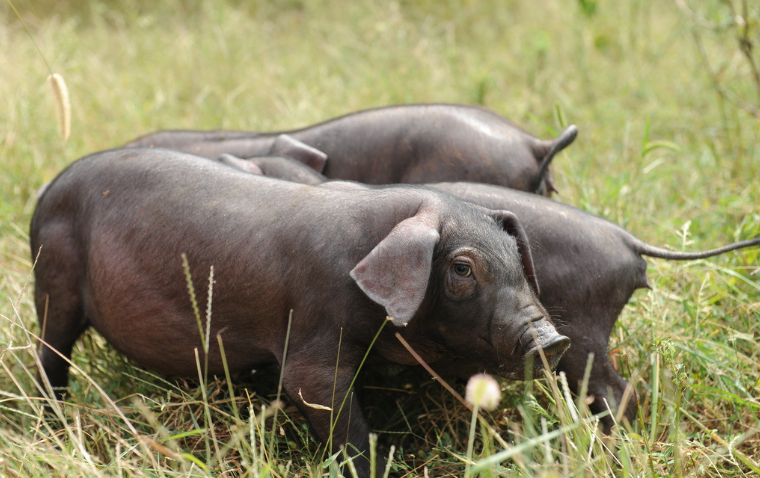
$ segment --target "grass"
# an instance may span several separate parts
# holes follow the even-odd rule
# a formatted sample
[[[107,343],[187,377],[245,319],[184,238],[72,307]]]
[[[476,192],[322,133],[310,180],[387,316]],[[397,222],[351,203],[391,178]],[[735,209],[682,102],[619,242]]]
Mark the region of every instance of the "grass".
[[[429,102],[482,103],[542,137],[552,136],[565,122],[579,125],[580,139],[555,161],[554,173],[561,200],[615,221],[651,243],[692,251],[760,235],[760,121],[746,105],[760,106],[750,62],[738,46],[744,34],[736,15],[746,18],[751,43],[760,41],[760,11],[755,3],[733,0],[733,14],[725,1],[493,1],[347,2],[294,0],[190,2],[16,0],[44,60],[7,4],[0,5],[0,366],[0,476],[315,476],[338,473],[336,466],[321,468],[327,457],[292,404],[276,402],[277,371],[263,370],[251,378],[227,381],[166,381],[126,361],[93,332],[75,346],[71,399],[59,409],[67,426],[57,431],[40,418],[42,405],[33,383],[36,324],[27,233],[37,189],[79,156],[120,145],[140,134],[164,128],[273,130],[305,125],[350,111],[392,103]],[[614,329],[610,347],[621,374],[634,380],[641,395],[639,422],[606,438],[598,435],[581,402],[566,393],[561,378],[548,378],[526,383],[504,382],[502,403],[479,427],[473,453],[482,476],[757,476],[760,459],[760,255],[757,249],[686,263],[650,260],[649,279],[654,289],[636,293]],[[435,381],[409,370],[385,366],[368,373],[368,414],[385,454],[394,444],[394,475],[463,476],[471,414]],[[64,143],[59,136],[53,97],[46,77],[61,73],[70,89],[72,116],[71,137]]]

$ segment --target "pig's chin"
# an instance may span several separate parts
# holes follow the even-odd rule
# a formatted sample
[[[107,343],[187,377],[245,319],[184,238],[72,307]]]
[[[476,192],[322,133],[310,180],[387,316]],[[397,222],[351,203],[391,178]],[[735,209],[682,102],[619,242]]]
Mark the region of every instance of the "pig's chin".
[[[540,344],[534,339],[534,334],[525,333],[514,348],[508,353],[495,346],[488,335],[481,337],[476,346],[470,350],[468,354],[457,354],[453,350],[449,358],[460,357],[451,361],[438,364],[441,369],[458,376],[465,378],[475,373],[484,371],[493,375],[512,380],[522,380],[528,377],[540,378],[545,367],[539,350],[542,350],[549,370],[554,371],[563,355],[570,346],[570,339],[556,333],[543,335],[539,338]]]
[[[498,369],[492,372],[507,379],[518,380],[524,379],[529,376],[536,378],[542,377],[541,372],[546,369],[554,372],[562,356],[570,346],[569,339],[563,336],[557,336],[547,343],[540,345],[532,341],[523,354],[522,357],[499,365]],[[543,358],[539,351],[541,348],[543,352]]]
[[[546,369],[539,355],[524,356],[519,362],[513,362],[499,366],[497,370],[492,370],[494,374],[509,380],[522,380],[530,378],[539,378],[543,377],[542,371]],[[546,357],[549,364],[549,370],[555,370],[559,359],[554,360],[554,357]]]

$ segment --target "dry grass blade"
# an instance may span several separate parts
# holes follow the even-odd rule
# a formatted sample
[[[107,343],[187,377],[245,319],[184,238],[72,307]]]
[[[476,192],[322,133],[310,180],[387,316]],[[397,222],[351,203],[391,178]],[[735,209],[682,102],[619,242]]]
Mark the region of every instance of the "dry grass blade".
[[[298,393],[299,397],[304,405],[308,406],[307,407],[319,410],[325,410],[330,411],[333,409],[330,407],[314,403],[307,402],[303,397],[302,393],[300,388],[299,387]]]
[[[473,411],[472,406],[443,379],[414,351],[405,339],[398,333],[394,334],[400,342],[415,359],[427,371],[445,388],[471,412]]]

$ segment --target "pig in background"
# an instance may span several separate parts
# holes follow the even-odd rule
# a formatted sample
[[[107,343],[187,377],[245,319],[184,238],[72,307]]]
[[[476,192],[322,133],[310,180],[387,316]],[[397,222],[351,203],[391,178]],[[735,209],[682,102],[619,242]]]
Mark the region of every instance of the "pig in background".
[[[392,106],[360,111],[302,129],[270,133],[257,133],[226,131],[162,131],[143,136],[127,143],[126,147],[161,147],[175,149],[213,158],[225,153],[245,159],[255,156],[280,155],[295,157],[330,179],[347,179],[369,184],[409,183],[413,184],[449,181],[467,181],[498,185],[548,196],[555,191],[549,167],[555,155],[573,142],[577,135],[577,127],[569,126],[556,140],[540,140],[508,120],[485,108],[450,104],[419,104]],[[324,154],[320,157],[314,153],[307,158],[297,157],[290,153],[288,142],[282,140],[283,134]]]

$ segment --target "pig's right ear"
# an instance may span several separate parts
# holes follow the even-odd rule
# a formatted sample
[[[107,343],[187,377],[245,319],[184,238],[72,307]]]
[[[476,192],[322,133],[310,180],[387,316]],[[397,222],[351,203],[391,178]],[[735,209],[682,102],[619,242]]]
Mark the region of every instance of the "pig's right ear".
[[[270,155],[284,156],[292,158],[310,167],[319,173],[323,172],[326,164],[327,154],[292,137],[286,134],[281,134],[276,138],[269,151]]]
[[[438,230],[438,215],[433,211],[421,210],[418,214],[399,223],[391,231],[368,255],[357,264],[350,274],[365,294],[375,302],[385,307],[387,314],[396,326],[406,326],[420,307],[425,295],[431,271],[434,249],[440,238]]]
[[[218,157],[218,161],[231,167],[259,175],[263,175],[264,174],[260,167],[251,161],[242,159],[227,153],[223,153]]]

